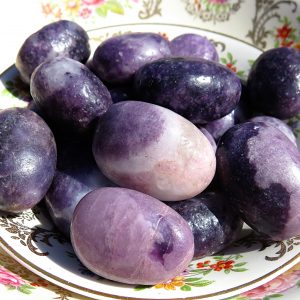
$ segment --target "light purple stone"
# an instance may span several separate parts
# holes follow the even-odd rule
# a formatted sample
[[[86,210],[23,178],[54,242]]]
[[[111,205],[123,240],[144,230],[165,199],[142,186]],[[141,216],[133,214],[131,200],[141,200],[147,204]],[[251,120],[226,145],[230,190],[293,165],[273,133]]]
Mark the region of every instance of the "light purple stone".
[[[187,268],[192,259],[194,252],[194,238],[188,224],[179,214],[165,204],[150,196],[136,191],[122,188],[100,188],[88,194],[80,201],[75,210],[71,225],[71,240],[76,254],[83,264],[93,272],[108,279],[129,284],[154,284],[168,280],[177,275]]]
[[[232,111],[232,112],[219,119],[212,121],[203,126],[212,136],[217,142],[221,136],[230,128],[233,126],[234,126],[235,121],[234,118],[234,111]]]
[[[195,34],[184,34],[177,37],[170,42],[171,51],[173,56],[183,56],[203,58],[209,60],[213,61],[218,62],[219,60],[218,54],[215,47],[212,42],[209,41],[206,37]]]
[[[258,116],[250,119],[249,120],[249,121],[256,122],[262,122],[271,125],[275,127],[285,134],[292,142],[293,144],[297,145],[297,142],[296,137],[293,132],[291,128],[285,123],[281,120],[274,117],[268,116]]]
[[[148,63],[163,57],[170,56],[171,53],[168,41],[158,34],[152,33],[130,33],[119,36],[116,36],[106,40],[100,45],[99,45],[94,54],[93,59],[93,70],[103,81],[113,84],[121,84],[130,81],[137,70],[144,65]]]

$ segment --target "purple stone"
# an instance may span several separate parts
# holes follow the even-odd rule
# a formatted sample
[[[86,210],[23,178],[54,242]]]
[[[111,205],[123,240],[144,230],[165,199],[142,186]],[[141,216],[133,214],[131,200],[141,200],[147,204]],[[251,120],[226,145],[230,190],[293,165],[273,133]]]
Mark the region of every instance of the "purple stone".
[[[194,244],[193,235],[187,222],[177,213],[165,204],[150,196],[136,191],[122,188],[101,188],[91,192],[81,200],[75,210],[71,225],[71,239],[75,252],[83,264],[93,272],[108,279],[131,284],[155,284],[168,280],[177,275],[187,268],[194,254]]]
[[[177,56],[188,57],[203,58],[209,60],[216,61],[214,62],[219,62],[218,54],[215,47],[213,43],[209,41],[206,37],[195,34],[184,34],[177,37],[170,42],[170,44],[172,55]]]

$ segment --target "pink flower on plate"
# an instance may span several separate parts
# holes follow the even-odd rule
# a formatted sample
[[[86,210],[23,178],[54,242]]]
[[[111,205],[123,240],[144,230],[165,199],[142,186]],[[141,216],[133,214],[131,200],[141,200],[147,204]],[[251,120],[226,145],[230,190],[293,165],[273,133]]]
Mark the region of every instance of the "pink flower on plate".
[[[241,296],[247,297],[251,299],[259,300],[264,298],[265,296],[282,292],[294,286],[300,278],[300,271],[294,271],[291,273],[287,273],[280,275],[274,279],[267,283],[266,283],[259,287],[251,290],[247,292],[241,294]]]
[[[87,5],[100,5],[105,3],[107,1],[105,0],[82,0],[83,3]]]
[[[7,285],[17,287],[21,286],[26,283],[22,278],[17,275],[13,273],[12,273],[4,268],[5,267],[0,267],[0,284],[5,285]]]
[[[81,17],[86,19],[87,18],[91,15],[92,12],[91,9],[90,9],[87,7],[86,7],[82,9],[79,14],[80,14]]]

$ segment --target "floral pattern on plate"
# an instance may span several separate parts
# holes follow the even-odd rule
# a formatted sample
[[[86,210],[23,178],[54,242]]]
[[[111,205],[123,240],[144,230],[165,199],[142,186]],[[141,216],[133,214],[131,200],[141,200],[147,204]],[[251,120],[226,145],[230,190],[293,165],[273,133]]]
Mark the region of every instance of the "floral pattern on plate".
[[[94,22],[99,18],[105,18],[113,14],[123,16],[130,10],[138,10],[138,17],[141,19],[146,19],[151,17],[156,14],[160,15],[161,11],[160,6],[161,0],[152,1],[154,0],[147,1],[135,0],[65,0],[61,1],[57,0],[46,0],[41,3],[41,6],[43,14],[52,20],[69,19],[78,21],[79,20],[88,20]]]
[[[42,213],[29,211],[13,218],[1,217],[0,228],[2,245],[8,245],[12,249],[15,257],[28,266],[24,261],[30,261],[31,269],[35,270],[42,265],[41,275],[53,280],[53,274],[48,271],[54,272],[55,276],[63,279],[56,282],[66,287],[67,283],[63,278],[68,278],[68,282],[79,292],[88,290],[94,292],[87,295],[102,299],[103,292],[108,298],[111,293],[127,293],[122,297],[140,297],[144,299],[153,299],[153,295],[161,295],[166,299],[177,297],[194,297],[209,295],[220,298],[220,295],[214,296],[215,290],[220,291],[224,290],[224,286],[229,289],[233,283],[252,287],[254,281],[256,286],[261,282],[257,280],[258,272],[262,272],[261,277],[270,279],[276,276],[278,272],[282,272],[298,260],[300,246],[298,240],[286,241],[279,244],[269,243],[262,245],[259,238],[243,239],[244,243],[234,245],[225,253],[216,256],[194,261],[187,271],[166,282],[150,287],[136,288],[110,283],[99,277],[86,272],[75,256],[69,243],[63,240],[54,229],[46,214]],[[191,32],[205,34],[218,45],[218,51],[225,65],[237,72],[243,71],[246,76],[249,70],[249,60],[253,61],[261,52],[256,48],[227,37],[210,32],[200,31],[192,27],[156,24],[144,24],[135,26],[115,26],[111,28],[104,28],[90,32],[92,41],[127,31],[148,31],[163,32],[170,39],[182,33]],[[1,76],[2,82],[18,82],[16,72],[13,68]],[[10,96],[6,93],[1,101],[12,104],[12,99],[18,99],[20,94],[14,92],[14,96]],[[10,93],[18,89],[18,83],[12,88],[4,84],[0,92],[6,89]],[[236,285],[231,293],[238,293],[240,287]],[[267,271],[256,269],[263,264]],[[228,296],[226,292],[222,296]],[[237,283],[241,278],[244,280]],[[276,259],[266,259],[267,257]]]
[[[244,0],[184,0],[186,7],[187,12],[192,15],[199,17],[203,21],[221,22],[228,21],[231,15],[239,10]]]

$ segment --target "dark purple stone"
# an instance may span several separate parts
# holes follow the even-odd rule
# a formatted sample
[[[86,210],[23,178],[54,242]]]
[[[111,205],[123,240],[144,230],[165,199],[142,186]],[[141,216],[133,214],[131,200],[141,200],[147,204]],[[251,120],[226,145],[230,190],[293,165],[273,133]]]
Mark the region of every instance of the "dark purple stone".
[[[45,122],[36,114],[28,109],[18,108],[11,108],[0,111],[0,187],[0,210],[10,212],[17,213],[31,208],[39,202],[45,195],[50,185],[53,178],[56,166],[56,146],[53,134]]]
[[[239,216],[232,208],[226,196],[215,192],[204,192],[199,195],[191,199],[177,202],[168,202],[167,204],[181,215],[188,223],[193,233],[194,237],[195,247],[194,258],[198,258],[211,255],[224,249],[232,243],[238,236],[241,231],[243,222],[241,220]]]
[[[58,156],[57,167],[53,181],[45,197],[45,200],[51,217],[58,229],[67,237],[69,237],[71,220],[76,206],[81,199],[89,192],[97,188],[101,187],[116,186],[112,182],[105,177],[98,168],[94,160],[91,149],[91,144],[90,140],[70,141],[66,139],[63,141],[58,141]]]
[[[128,82],[128,84],[122,86],[118,86],[114,87],[109,90],[113,103],[115,103],[128,100],[134,100],[135,97],[134,94],[132,86]]]
[[[237,105],[234,109],[234,118],[235,124],[243,123],[244,122],[256,114],[251,107],[251,106],[248,93],[247,83],[245,80],[241,80],[241,88],[242,86],[240,100]]]
[[[69,58],[60,57],[45,62],[38,67],[33,74],[30,87],[33,99],[41,111],[46,120],[59,130],[73,132],[86,132],[92,130],[98,118],[105,113],[108,108],[112,103],[111,97],[107,89],[97,76],[92,73],[86,66],[76,61]]]
[[[217,157],[217,170],[220,182],[231,199],[232,205],[238,209],[244,221],[255,230],[275,240],[280,240],[285,239],[300,233],[299,214],[300,216],[300,206],[296,200],[300,193],[300,178],[298,175],[300,164],[300,153],[294,144],[278,129],[270,125],[259,122],[247,122],[233,127],[224,134],[219,143],[216,155]]]
[[[253,65],[250,71],[247,84],[249,94],[249,98],[253,107],[264,114],[273,116],[282,119],[286,119],[294,116],[300,113],[300,53],[297,49],[281,47],[269,50],[260,55]]]
[[[227,68],[215,62],[197,58],[179,58],[173,57],[161,59],[143,66],[136,74],[134,84],[138,99],[160,105],[170,109],[183,116],[194,123],[203,124],[220,118],[231,112],[235,107],[240,99],[241,89],[240,79],[231,71]]]
[[[84,29],[74,22],[65,20],[61,20],[47,25],[42,28],[38,31],[27,38],[19,51],[16,62],[16,66],[20,73],[22,78],[25,82],[29,83],[31,75],[36,67],[46,60],[59,56],[68,57],[81,62],[85,64],[90,54],[89,38]]]

